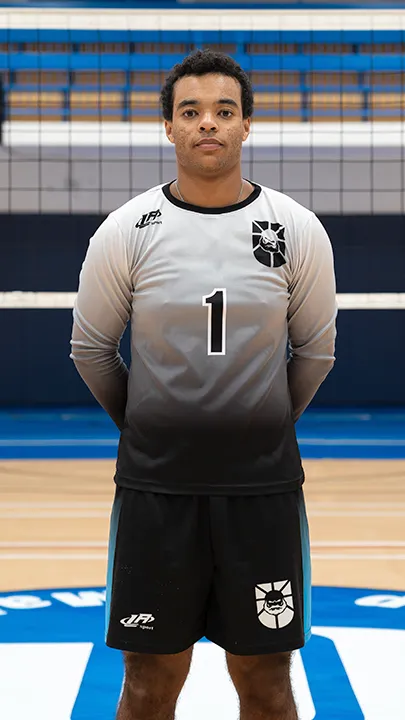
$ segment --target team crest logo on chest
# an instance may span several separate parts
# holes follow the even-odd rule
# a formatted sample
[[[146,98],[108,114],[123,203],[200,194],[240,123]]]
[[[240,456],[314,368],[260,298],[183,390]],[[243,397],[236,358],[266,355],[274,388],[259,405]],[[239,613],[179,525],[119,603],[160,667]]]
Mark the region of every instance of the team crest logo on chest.
[[[292,620],[294,616],[294,607],[291,582],[287,580],[275,582],[263,583],[256,585],[255,590],[258,618],[262,624],[271,629],[279,629],[288,625]]]
[[[253,221],[252,226],[252,237],[253,253],[256,259],[262,264],[268,267],[279,267],[286,263],[285,250],[285,227],[277,223],[270,223],[267,221]]]

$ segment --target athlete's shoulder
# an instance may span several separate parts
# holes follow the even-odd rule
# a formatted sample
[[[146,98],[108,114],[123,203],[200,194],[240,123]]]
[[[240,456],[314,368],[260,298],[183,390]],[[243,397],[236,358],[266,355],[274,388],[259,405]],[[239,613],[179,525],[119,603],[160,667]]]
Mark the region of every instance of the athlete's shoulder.
[[[165,183],[149,189],[132,198],[114,211],[110,213],[109,217],[113,218],[120,227],[122,231],[131,231],[140,222],[142,226],[149,220],[143,216],[147,215],[152,219],[153,215],[160,216],[161,208],[165,201],[165,197],[161,189]]]
[[[264,202],[267,202],[273,213],[277,213],[278,217],[283,220],[283,224],[290,221],[298,231],[303,229],[314,215],[312,211],[284,193],[265,186],[261,185],[261,194]]]

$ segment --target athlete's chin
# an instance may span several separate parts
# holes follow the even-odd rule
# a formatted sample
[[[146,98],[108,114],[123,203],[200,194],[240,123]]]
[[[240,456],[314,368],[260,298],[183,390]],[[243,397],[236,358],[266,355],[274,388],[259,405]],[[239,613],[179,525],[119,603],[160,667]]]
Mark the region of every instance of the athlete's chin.
[[[207,157],[201,162],[195,164],[195,167],[202,173],[209,175],[215,174],[220,170],[222,170],[227,167],[229,163],[224,159],[214,158],[213,156]]]

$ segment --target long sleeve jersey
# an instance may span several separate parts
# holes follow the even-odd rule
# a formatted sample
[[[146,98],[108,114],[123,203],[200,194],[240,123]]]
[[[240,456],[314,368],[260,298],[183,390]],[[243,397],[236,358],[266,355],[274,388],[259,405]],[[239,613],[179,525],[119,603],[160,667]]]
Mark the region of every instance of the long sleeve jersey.
[[[155,492],[198,494],[264,494],[296,489],[304,480],[294,426],[334,363],[336,301],[332,249],[326,232],[316,216],[286,195],[253,183],[254,190],[246,200],[225,208],[204,208],[175,199],[168,185],[155,186],[110,214],[92,237],[81,272],[74,314],[71,357],[84,381],[121,430],[115,479],[118,485]],[[131,361],[129,371],[119,353],[120,339],[128,322],[131,330]]]

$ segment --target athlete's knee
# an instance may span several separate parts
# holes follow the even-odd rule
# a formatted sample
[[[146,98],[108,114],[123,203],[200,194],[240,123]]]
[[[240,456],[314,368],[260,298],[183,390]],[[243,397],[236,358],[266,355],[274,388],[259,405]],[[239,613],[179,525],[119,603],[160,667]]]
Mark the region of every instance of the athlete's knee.
[[[247,717],[253,717],[284,718],[294,720],[297,716],[291,686],[290,674],[291,658],[291,653],[283,653],[255,656],[238,656],[227,653],[227,661],[229,672],[238,694],[241,706],[241,717],[245,717],[245,711]]]
[[[125,669],[124,694],[139,706],[155,706],[169,704],[175,704],[189,672],[192,652],[192,647],[186,651],[171,655],[161,655],[130,653],[124,653]]]

